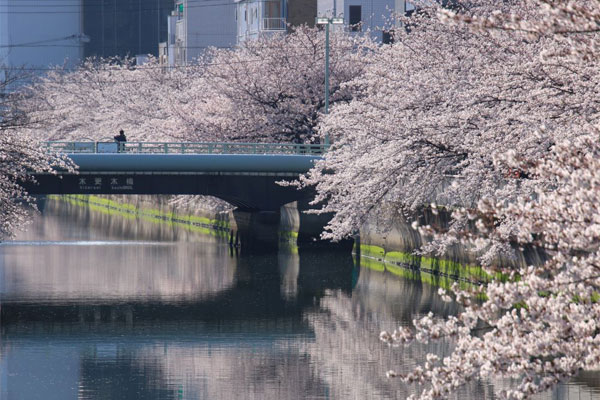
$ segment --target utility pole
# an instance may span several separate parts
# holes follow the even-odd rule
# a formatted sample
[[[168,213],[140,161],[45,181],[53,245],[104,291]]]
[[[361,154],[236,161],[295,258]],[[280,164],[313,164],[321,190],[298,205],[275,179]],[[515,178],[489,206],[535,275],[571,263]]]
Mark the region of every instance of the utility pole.
[[[316,17],[316,25],[325,25],[325,106],[324,113],[328,115],[329,109],[329,97],[330,93],[329,82],[329,43],[330,25],[335,24],[333,25],[343,24],[343,18],[339,18],[335,16],[331,18],[323,17]],[[325,138],[325,144],[327,147],[330,143],[330,138],[328,133],[326,133]]]

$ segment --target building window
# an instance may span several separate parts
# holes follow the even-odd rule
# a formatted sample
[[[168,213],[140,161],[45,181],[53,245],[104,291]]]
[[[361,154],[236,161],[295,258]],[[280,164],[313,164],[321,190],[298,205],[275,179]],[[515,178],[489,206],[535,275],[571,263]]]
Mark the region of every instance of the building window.
[[[382,33],[382,43],[385,44],[393,44],[394,42],[394,30],[383,30]]]
[[[349,6],[349,20],[350,30],[355,32],[357,31],[361,31],[361,15],[362,13],[361,6]]]
[[[281,18],[282,14],[281,9],[281,2],[278,0],[274,1],[270,0],[266,0],[268,1],[265,1],[263,7],[264,13],[264,17],[267,18]]]

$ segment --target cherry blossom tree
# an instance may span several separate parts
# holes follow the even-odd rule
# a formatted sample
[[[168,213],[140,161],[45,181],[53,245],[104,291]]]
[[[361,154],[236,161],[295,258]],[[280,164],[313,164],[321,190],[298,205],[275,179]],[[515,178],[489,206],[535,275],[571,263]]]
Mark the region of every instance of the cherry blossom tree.
[[[73,169],[71,165],[59,156],[47,153],[40,142],[39,138],[23,133],[24,128],[30,123],[28,116],[20,112],[15,112],[12,107],[16,94],[18,84],[29,77],[25,69],[16,69],[9,67],[3,67],[2,81],[0,79],[0,239],[10,236],[27,222],[33,201],[26,193],[21,185],[23,181],[30,179],[28,172],[34,171],[52,173],[55,168]]]
[[[130,59],[115,59],[88,59],[75,71],[67,71],[61,68],[51,71],[26,90],[20,101],[14,107],[25,112],[37,123],[30,127],[30,132],[48,140],[69,140],[86,138],[96,140],[111,139],[120,129],[124,129],[130,139],[139,140],[163,140],[172,120],[162,96],[167,95],[185,80],[187,75],[192,73],[193,68],[177,70],[169,74],[165,74],[155,60],[151,60],[147,66],[136,68]]]
[[[395,44],[373,54],[371,63],[363,75],[344,85],[355,93],[353,102],[336,106],[320,128],[334,137],[333,150],[302,181],[302,185],[314,185],[319,193],[314,204],[320,204],[320,211],[336,213],[323,236],[336,239],[357,231],[366,218],[379,210],[394,210],[408,215],[433,201],[449,206],[475,206],[481,197],[490,197],[509,202],[521,193],[531,192],[538,183],[531,177],[525,178],[522,172],[494,162],[494,155],[513,149],[524,159],[533,161],[545,156],[557,140],[580,135],[597,123],[598,67],[595,63],[567,58],[545,60],[540,56],[551,49],[561,53],[568,44],[546,36],[526,37],[507,30],[495,32],[475,31],[463,23],[441,24],[435,8],[423,6],[423,11],[404,21],[410,30],[396,30]],[[496,3],[483,1],[469,3],[461,8],[462,17],[495,16]],[[541,19],[541,11],[532,3],[506,2],[501,12],[509,12]]]
[[[336,135],[334,149],[301,183],[318,187],[321,210],[337,212],[326,236],[336,238],[355,231],[365,217],[385,204],[398,211],[414,211],[435,199],[453,209],[457,224],[438,234],[441,241],[461,240],[483,253],[482,264],[492,278],[488,284],[472,290],[453,289],[455,299],[464,305],[462,313],[444,320],[431,315],[413,321],[414,328],[382,332],[381,339],[392,345],[416,341],[455,340],[454,352],[442,359],[431,353],[424,364],[411,371],[389,371],[388,375],[423,384],[422,399],[446,398],[462,384],[475,379],[512,378],[515,384],[499,393],[501,398],[522,399],[549,389],[585,369],[597,369],[600,365],[599,293],[598,160],[600,148],[598,126],[597,3],[582,1],[562,2],[544,1],[508,4],[497,13],[489,4],[469,4],[457,13],[442,11],[446,24],[438,24],[434,12],[422,12],[411,22],[410,33],[399,32],[396,44],[379,54],[382,62],[374,62],[364,76],[350,83],[364,90],[351,104],[336,108],[321,128]],[[500,245],[505,250],[529,246],[544,249],[549,259],[540,265],[520,267],[500,264],[492,257]],[[420,227],[423,235],[436,233],[432,227]],[[452,298],[441,290],[448,302]]]
[[[324,32],[318,29],[300,26],[290,33],[250,40],[235,49],[220,49],[209,52],[203,60],[207,65],[204,90],[208,90],[208,94],[198,106],[197,112],[188,114],[195,116],[199,124],[198,134],[191,132],[191,136],[201,137],[208,134],[244,141],[307,142],[320,140],[316,130],[324,105],[324,68],[325,41]],[[355,36],[342,32],[335,32],[330,39],[330,77],[331,105],[348,103],[355,94],[345,83],[361,75],[370,61],[371,54],[377,50],[375,43],[367,36]]]
[[[0,129],[16,128],[24,124],[24,115],[21,113],[14,113],[10,112],[13,99],[12,93],[17,88],[28,80],[32,78],[32,73],[23,67],[14,67],[3,63],[2,59],[0,59]]]
[[[443,338],[455,338],[456,346],[451,355],[443,359],[429,354],[426,364],[408,373],[387,372],[389,376],[400,376],[405,382],[429,383],[421,395],[422,399],[444,398],[459,386],[473,379],[507,377],[518,381],[515,386],[500,393],[502,398],[522,399],[546,390],[586,369],[597,369],[600,365],[600,306],[598,302],[600,290],[600,213],[598,209],[600,190],[600,155],[599,134],[595,133],[557,144],[550,155],[533,166],[519,158],[514,150],[503,156],[502,163],[524,170],[552,186],[553,190],[538,190],[535,196],[522,197],[511,203],[499,205],[488,199],[482,200],[472,218],[477,221],[478,231],[467,233],[469,241],[487,242],[496,235],[506,236],[497,229],[508,229],[499,222],[510,221],[510,238],[516,245],[543,248],[550,258],[542,265],[524,267],[519,270],[495,265],[485,266],[490,274],[503,273],[507,280],[495,280],[475,291],[462,291],[455,288],[456,297],[465,307],[464,311],[444,321],[437,319],[431,314],[414,322],[416,330],[399,329],[391,333],[382,331],[381,339],[393,345],[414,340],[426,342]],[[486,301],[476,301],[474,295],[478,292],[485,292]]]
[[[194,64],[166,69],[153,60],[141,66],[134,66],[130,60],[115,59],[109,60],[89,59],[76,71],[56,70],[31,87],[29,97],[19,106],[46,123],[37,133],[50,139],[97,138],[109,138],[122,127],[133,140],[150,140],[306,142],[319,139],[316,129],[324,104],[324,33],[316,29],[300,26],[291,33],[261,37],[256,40],[247,41],[233,49],[211,49]],[[370,58],[366,55],[376,50],[376,45],[367,37],[336,33],[331,36],[331,104],[351,101],[353,94],[341,84],[361,75]]]
[[[553,41],[558,41],[564,43],[563,47],[546,49],[545,57],[566,56],[579,60],[596,60],[598,56],[598,44],[595,37],[599,30],[597,22],[600,17],[600,11],[597,6],[596,2],[587,0],[539,0],[529,2],[530,6],[535,7],[541,11],[538,18],[530,18],[530,14],[494,12],[490,15],[475,15],[459,14],[450,10],[441,10],[441,19],[446,22],[463,22],[468,24],[473,28],[485,31],[507,31],[524,34],[530,38],[537,38],[543,36],[551,36]]]

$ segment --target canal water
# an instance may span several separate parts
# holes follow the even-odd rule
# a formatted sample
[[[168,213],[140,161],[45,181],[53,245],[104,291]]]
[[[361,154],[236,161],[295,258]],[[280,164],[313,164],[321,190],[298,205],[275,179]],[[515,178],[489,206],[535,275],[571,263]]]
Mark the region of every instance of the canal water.
[[[443,355],[451,351],[449,342],[392,349],[378,341],[379,331],[409,324],[412,319],[430,311],[442,316],[458,312],[456,305],[443,303],[433,286],[363,265],[349,254],[322,251],[314,252],[284,245],[277,253],[238,253],[220,236],[194,233],[184,227],[109,214],[54,199],[46,204],[43,214],[36,217],[29,230],[12,241],[0,243],[0,399],[404,399],[418,389],[384,377],[388,369],[407,371],[422,362],[427,351]],[[600,374],[586,373],[538,399],[600,399]],[[494,399],[494,390],[511,385],[508,381],[476,382],[462,389],[454,399]]]

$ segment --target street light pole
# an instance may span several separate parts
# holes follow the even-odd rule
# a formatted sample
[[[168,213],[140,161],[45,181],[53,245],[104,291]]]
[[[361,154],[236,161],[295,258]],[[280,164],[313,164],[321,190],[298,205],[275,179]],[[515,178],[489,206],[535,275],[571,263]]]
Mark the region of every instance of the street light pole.
[[[330,93],[329,82],[329,44],[330,24],[343,24],[343,19],[336,17],[329,18],[325,17],[316,17],[316,25],[325,25],[325,102],[324,113],[328,115],[329,109],[329,97]],[[326,133],[325,138],[325,144],[327,147],[330,143],[329,133]]]
[[[325,110],[325,114],[328,114],[329,108],[329,93],[330,91],[329,84],[329,30],[330,24],[328,22],[325,26]],[[329,139],[327,135],[326,140]]]

